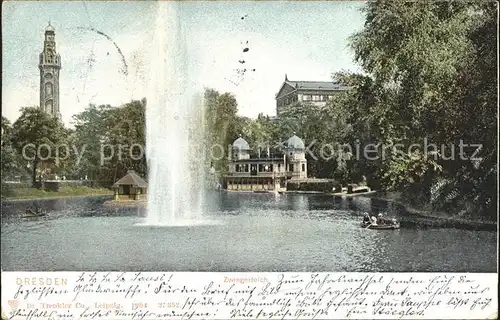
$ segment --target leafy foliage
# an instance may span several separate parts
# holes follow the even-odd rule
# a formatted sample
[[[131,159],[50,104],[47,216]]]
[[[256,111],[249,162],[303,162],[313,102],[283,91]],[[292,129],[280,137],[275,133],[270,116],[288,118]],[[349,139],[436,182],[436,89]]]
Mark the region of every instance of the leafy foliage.
[[[245,120],[237,116],[237,103],[234,95],[227,93],[222,94],[212,89],[206,89],[204,97],[205,101],[205,122],[207,138],[206,140],[207,144],[208,152],[214,160],[212,164],[216,171],[222,174],[227,171],[227,149],[238,136],[241,132],[241,123]]]
[[[60,145],[64,144],[67,135],[67,131],[59,120],[46,113],[38,107],[26,107],[21,110],[21,115],[12,126],[12,144],[17,151],[22,157],[21,163],[29,165],[32,171],[32,183],[35,185],[37,173],[41,176],[41,172],[37,169],[43,169],[40,165],[58,165],[56,153]]]
[[[146,99],[139,101],[132,101],[120,107],[113,107],[109,105],[103,105],[99,106],[91,105],[84,111],[74,116],[75,131],[74,136],[74,146],[80,151],[73,154],[73,175],[79,177],[86,176],[93,181],[101,181],[101,184],[108,184],[115,181],[122,176],[129,170],[134,170],[144,177],[147,176],[147,164],[144,152],[145,148],[145,117]]]
[[[382,178],[381,184],[383,188],[403,190],[409,196],[408,200],[431,203],[435,209],[485,216],[489,218],[496,217],[495,204],[497,195],[496,174],[497,136],[496,131],[497,108],[496,43],[496,3],[438,2],[404,2],[378,1],[368,3],[366,7],[366,21],[364,30],[352,37],[352,46],[357,60],[372,80],[366,82],[367,86],[357,84],[353,89],[358,101],[357,107],[368,113],[361,121],[367,120],[372,138],[385,144],[400,143],[407,149],[413,143],[423,145],[424,139],[439,147],[432,154],[425,154],[426,150],[420,150],[414,154],[389,154],[387,159],[374,167],[376,174]],[[461,143],[482,145],[480,154],[475,156],[481,160],[470,159],[475,148],[465,148],[465,156],[457,153]],[[456,149],[454,159],[447,159],[452,148]],[[363,99],[365,92],[370,99]]]

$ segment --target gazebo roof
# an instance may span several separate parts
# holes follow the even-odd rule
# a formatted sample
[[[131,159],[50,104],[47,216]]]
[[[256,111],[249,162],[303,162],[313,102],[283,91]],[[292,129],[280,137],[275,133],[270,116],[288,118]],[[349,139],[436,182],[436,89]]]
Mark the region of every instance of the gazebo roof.
[[[147,182],[143,179],[133,170],[129,170],[126,175],[116,182],[113,186],[113,187],[117,187],[121,185],[131,185],[136,186],[142,188],[147,188],[148,186]]]

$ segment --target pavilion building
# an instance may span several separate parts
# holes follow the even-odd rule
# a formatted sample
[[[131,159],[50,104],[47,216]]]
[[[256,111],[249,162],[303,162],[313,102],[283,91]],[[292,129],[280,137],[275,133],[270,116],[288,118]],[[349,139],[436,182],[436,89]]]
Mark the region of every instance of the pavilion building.
[[[252,150],[246,140],[240,137],[233,142],[231,158],[229,165],[228,175],[223,178],[223,188],[228,190],[249,191],[272,191],[281,189],[286,187],[287,181],[291,180],[298,181],[307,179],[307,161],[305,157],[305,146],[303,140],[294,134],[286,143],[286,147],[281,150],[272,150],[268,149],[262,153],[259,152],[257,156],[252,156]]]

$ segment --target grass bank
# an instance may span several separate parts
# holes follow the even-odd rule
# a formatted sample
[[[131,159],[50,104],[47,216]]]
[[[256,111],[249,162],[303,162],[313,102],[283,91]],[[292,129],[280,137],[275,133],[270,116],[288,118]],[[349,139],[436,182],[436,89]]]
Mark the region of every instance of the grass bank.
[[[2,200],[23,200],[40,199],[53,198],[76,197],[86,196],[103,195],[111,195],[114,193],[110,190],[105,188],[92,188],[84,186],[61,186],[58,192],[53,191],[49,191],[33,188],[13,188],[9,190],[5,195],[2,195]]]

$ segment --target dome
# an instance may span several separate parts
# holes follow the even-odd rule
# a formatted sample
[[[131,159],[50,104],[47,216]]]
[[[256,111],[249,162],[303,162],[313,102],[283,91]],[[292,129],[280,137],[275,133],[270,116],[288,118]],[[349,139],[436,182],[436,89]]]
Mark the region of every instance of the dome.
[[[55,30],[55,29],[50,23],[50,21],[48,25],[45,29],[45,31],[49,31],[54,32]]]
[[[250,148],[248,142],[240,136],[240,137],[233,142],[233,149],[246,150],[250,150]]]
[[[287,144],[288,148],[299,149],[305,149],[305,146],[303,140],[294,134],[293,136],[288,139]]]

